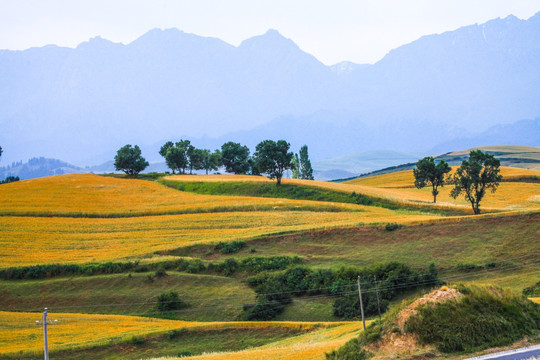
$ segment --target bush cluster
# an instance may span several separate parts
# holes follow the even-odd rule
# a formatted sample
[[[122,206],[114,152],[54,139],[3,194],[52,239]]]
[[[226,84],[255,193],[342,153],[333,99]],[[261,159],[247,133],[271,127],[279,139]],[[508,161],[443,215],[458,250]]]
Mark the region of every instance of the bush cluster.
[[[356,281],[359,276],[362,284],[364,310],[367,316],[374,315],[378,312],[376,296],[374,289],[374,278],[377,277],[381,307],[381,311],[385,311],[389,301],[401,293],[418,287],[439,285],[437,268],[432,264],[424,274],[411,269],[406,265],[395,262],[389,263],[360,269],[352,267],[342,267],[336,271],[327,269],[312,270],[303,266],[297,266],[276,274],[261,273],[248,279],[248,284],[255,289],[257,302],[245,306],[241,317],[250,320],[268,320],[279,314],[294,296],[325,294],[333,295],[337,297],[333,305],[334,315],[341,318],[351,319],[360,316],[360,306],[357,294],[348,295],[352,290],[356,290]]]
[[[239,252],[240,250],[246,246],[246,242],[244,241],[233,241],[229,242],[219,242],[214,248],[214,250],[218,251],[224,254],[231,254]]]
[[[180,299],[178,293],[174,291],[169,291],[171,292],[163,293],[157,297],[156,310],[161,313],[165,313],[182,309],[188,307],[187,303]]]
[[[213,272],[229,276],[238,271],[246,271],[252,273],[257,273],[270,270],[282,270],[293,264],[299,264],[303,261],[299,257],[279,256],[273,257],[251,257],[238,261],[234,259],[228,259],[222,262],[205,264],[199,259],[190,260],[182,259],[145,264],[141,264],[137,261],[133,262],[116,262],[81,264],[62,264],[40,265],[5,269],[0,271],[0,279],[8,280],[21,279],[40,279],[65,276],[109,274],[132,272],[143,272],[156,271],[155,275],[158,277],[165,276],[167,270],[185,271],[191,273]]]

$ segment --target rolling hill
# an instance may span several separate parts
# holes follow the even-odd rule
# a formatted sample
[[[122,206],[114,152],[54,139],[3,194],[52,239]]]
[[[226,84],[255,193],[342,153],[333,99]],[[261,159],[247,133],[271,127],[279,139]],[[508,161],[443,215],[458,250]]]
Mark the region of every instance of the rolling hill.
[[[0,301],[0,356],[7,359],[40,357],[40,329],[33,324],[43,306],[49,306],[52,319],[58,318],[60,324],[49,329],[51,349],[55,358],[80,359],[92,357],[113,358],[119,354],[125,358],[175,357],[188,353],[202,359],[285,358],[319,359],[359,335],[361,322],[346,322],[333,311],[337,300],[357,295],[356,280],[325,283],[323,279],[393,262],[424,276],[430,263],[441,281],[498,284],[518,293],[538,282],[539,224],[539,183],[528,181],[540,175],[538,170],[503,166],[502,173],[505,178],[498,191],[485,197],[486,214],[471,216],[466,203],[445,199],[446,187],[441,194],[442,204],[432,205],[429,192],[412,187],[410,171],[367,177],[343,183],[285,179],[281,187],[264,177],[228,175],[182,175],[133,178],[84,174],[61,175],[12,183],[0,186],[0,291],[3,295]],[[319,281],[321,285],[313,291],[295,289],[276,321],[238,322],[254,304],[264,305],[261,295],[284,294],[270,288],[263,292],[256,284],[286,273],[292,281]],[[157,309],[158,295],[174,290],[189,305],[185,308],[162,313]],[[410,289],[400,297],[390,299],[390,306],[397,306],[402,299],[429,290],[434,283],[428,282],[424,286],[386,283],[381,289]],[[534,149],[519,149],[532,158],[536,157]],[[235,245],[224,249],[219,244]]]

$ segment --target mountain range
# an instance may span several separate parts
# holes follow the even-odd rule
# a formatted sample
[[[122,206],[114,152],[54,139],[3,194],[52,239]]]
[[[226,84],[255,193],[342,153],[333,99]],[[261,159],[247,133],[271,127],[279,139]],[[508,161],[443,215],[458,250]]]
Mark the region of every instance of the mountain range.
[[[327,67],[274,29],[244,41],[237,47],[218,39],[188,34],[176,29],[154,29],[126,45],[96,37],[72,49],[52,45],[20,51],[0,50],[0,144],[4,150],[3,160],[9,162],[36,156],[60,158],[71,163],[90,165],[112,159],[117,149],[126,143],[139,144],[148,160],[160,160],[156,150],[164,141],[188,138],[198,147],[216,147],[228,140],[240,141],[253,148],[256,143],[267,138],[283,138],[289,140],[295,150],[306,142],[315,161],[376,149],[418,153],[436,149],[442,152],[455,149],[455,144],[473,139],[494,127],[503,127],[520,120],[538,118],[540,112],[540,12],[526,21],[512,16],[424,37],[393,50],[375,64],[357,64],[346,62]],[[529,142],[521,145],[540,146],[540,129],[537,122],[525,129]],[[499,143],[503,143],[508,132],[502,131]],[[523,134],[516,130],[512,136],[518,140]]]

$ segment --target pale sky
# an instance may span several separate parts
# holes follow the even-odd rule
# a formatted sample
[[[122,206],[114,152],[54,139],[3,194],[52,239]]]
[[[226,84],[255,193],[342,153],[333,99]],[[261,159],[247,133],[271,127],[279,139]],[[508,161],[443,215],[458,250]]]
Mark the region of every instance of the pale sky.
[[[22,49],[49,44],[73,47],[97,35],[115,42],[129,43],[153,28],[175,28],[198,35],[216,37],[236,46],[244,39],[261,34],[272,28],[291,39],[303,49],[328,65],[346,60],[358,63],[372,63],[382,58],[389,50],[415,40],[423,35],[438,33],[512,14],[524,20],[540,11],[540,0],[334,0],[328,1],[306,0],[77,0],[0,0],[0,49]]]

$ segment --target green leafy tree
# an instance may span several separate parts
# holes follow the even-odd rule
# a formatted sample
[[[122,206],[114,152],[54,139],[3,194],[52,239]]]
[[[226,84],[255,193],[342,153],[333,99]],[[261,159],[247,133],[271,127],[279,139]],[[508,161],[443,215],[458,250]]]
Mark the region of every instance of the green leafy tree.
[[[215,152],[211,153],[209,149],[205,149],[201,150],[202,159],[201,164],[201,169],[202,169],[206,170],[206,174],[208,174],[210,170],[218,171],[216,170],[218,170],[221,163],[221,153],[219,150],[215,150]]]
[[[310,160],[309,161],[308,149],[307,145],[303,145],[300,149],[300,162],[299,160],[300,168],[300,173],[301,179],[311,180],[315,179],[313,177],[313,171]]]
[[[445,183],[445,175],[451,171],[450,166],[443,159],[436,165],[433,157],[425,157],[417,162],[416,167],[413,171],[415,179],[415,186],[419,189],[423,188],[429,184],[430,184],[432,188],[433,201],[435,204],[438,193],[439,195],[438,186],[443,187]]]
[[[174,146],[171,146],[167,151],[165,155],[166,165],[171,169],[174,175],[175,170],[181,172],[187,165],[187,159],[185,149]]]
[[[188,149],[188,157],[190,173],[191,175],[193,170],[199,170],[203,169],[203,161],[204,153],[202,149],[198,149],[190,145]]]
[[[230,142],[224,143],[221,148],[222,163],[225,168],[226,172],[238,174],[246,174],[250,170],[249,159],[249,150],[247,146],[243,146],[238,143]]]
[[[489,188],[494,193],[503,177],[500,174],[500,161],[492,155],[480,150],[472,150],[469,155],[469,159],[463,161],[461,165],[457,170],[453,178],[454,187],[450,194],[453,198],[457,198],[461,193],[471,204],[474,214],[480,214],[480,203]]]
[[[168,141],[160,148],[159,153],[160,155],[165,158],[166,156],[167,151],[171,148],[175,146],[173,142],[172,141]]]
[[[138,145],[132,146],[128,144],[119,149],[114,159],[114,166],[117,171],[122,171],[131,176],[136,175],[150,165],[141,155],[141,151]]]
[[[272,140],[264,140],[256,146],[256,151],[254,155],[255,164],[261,173],[266,173],[270,179],[277,179],[277,185],[280,185],[284,171],[291,168],[291,161],[293,156],[293,152],[288,152],[290,144],[283,140],[280,140],[276,142]]]
[[[291,161],[291,165],[292,177],[293,179],[297,179],[301,178],[300,167],[300,162],[298,154],[295,153],[292,158]]]

